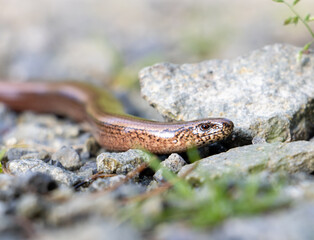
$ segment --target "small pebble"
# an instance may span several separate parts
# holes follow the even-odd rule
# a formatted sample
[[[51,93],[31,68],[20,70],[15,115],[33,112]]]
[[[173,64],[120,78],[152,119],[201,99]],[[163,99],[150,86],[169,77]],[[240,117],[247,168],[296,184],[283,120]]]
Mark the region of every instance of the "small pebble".
[[[108,174],[113,173],[120,174],[124,174],[124,175],[131,171],[137,167],[141,164],[149,159],[149,155],[144,152],[140,150],[135,149],[131,149],[126,152],[116,153],[102,153],[98,156],[96,160],[97,166],[97,170]]]
[[[97,172],[97,168],[96,163],[95,161],[90,161],[86,163],[79,169],[80,170],[76,173],[80,176],[86,179],[86,178],[90,178],[89,177]]]
[[[51,157],[51,159],[55,161],[59,161],[66,169],[70,170],[74,170],[80,168],[82,165],[79,154],[71,147],[64,146],[58,151],[54,153]]]
[[[89,190],[93,191],[97,191],[112,187],[114,185],[123,180],[126,177],[123,175],[119,175],[115,176],[107,178],[99,178],[97,179],[90,185]]]
[[[169,170],[174,173],[178,173],[185,164],[186,166],[186,163],[184,159],[178,154],[176,153],[174,153],[170,155],[165,161],[161,162],[161,166]],[[160,169],[153,175],[154,179],[158,182],[165,182],[166,180],[163,175],[163,173],[162,169]]]

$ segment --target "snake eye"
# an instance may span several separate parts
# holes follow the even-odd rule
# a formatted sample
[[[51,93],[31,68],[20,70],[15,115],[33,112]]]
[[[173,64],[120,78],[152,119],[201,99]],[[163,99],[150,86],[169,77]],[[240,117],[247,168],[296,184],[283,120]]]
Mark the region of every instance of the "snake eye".
[[[201,130],[205,131],[209,129],[210,128],[210,124],[201,124],[200,127]]]

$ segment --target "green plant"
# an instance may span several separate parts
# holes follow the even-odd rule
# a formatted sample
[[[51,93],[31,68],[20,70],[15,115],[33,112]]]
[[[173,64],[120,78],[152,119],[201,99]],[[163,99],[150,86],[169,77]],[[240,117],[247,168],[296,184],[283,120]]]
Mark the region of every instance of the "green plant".
[[[243,177],[229,174],[218,179],[206,179],[203,184],[197,187],[188,186],[188,182],[182,179],[175,184],[173,188],[169,189],[158,196],[154,195],[139,201],[128,203],[127,208],[128,217],[123,219],[129,220],[142,229],[151,229],[162,223],[180,222],[190,226],[204,228],[209,228],[218,224],[229,217],[254,215],[288,206],[292,201],[281,193],[285,184],[277,179],[267,183],[258,175],[254,175],[247,177]],[[189,194],[182,194],[182,190],[175,187],[177,183],[182,184],[182,181],[187,188],[184,192]],[[157,209],[154,207],[150,207],[156,204],[155,199],[159,203],[160,209],[147,212],[147,203],[150,209]]]
[[[301,17],[301,15],[295,10],[295,6],[301,1],[299,0],[294,0],[292,4],[289,4],[287,1],[283,0],[273,0],[274,2],[281,3],[285,4],[292,12],[295,15],[288,18],[284,21],[284,25],[295,24],[295,25],[298,24],[299,21],[301,21],[308,31],[313,39],[311,41],[304,45],[303,49],[299,52],[298,60],[299,59],[300,60],[302,56],[303,53],[307,52],[310,47],[314,42],[314,33],[310,26],[309,27],[309,22],[314,21],[314,18],[310,13],[305,16],[306,17]]]
[[[6,152],[6,150],[2,149],[4,150],[0,150],[0,173],[3,173],[3,169],[2,166],[1,161],[4,156]]]
[[[125,208],[121,209],[121,216],[124,222],[129,220],[142,229],[146,230],[154,228],[158,224],[170,222],[182,222],[190,226],[199,227],[210,227],[218,224],[229,217],[235,216],[252,215],[275,209],[289,205],[290,199],[283,194],[282,190],[286,183],[285,178],[279,177],[266,180],[262,174],[243,176],[234,173],[227,174],[216,179],[208,177],[204,177],[204,181],[196,186],[183,177],[181,178],[171,172],[162,166],[156,156],[149,154],[148,164],[153,170],[163,169],[163,175],[167,181],[164,186],[148,192],[141,196],[126,200]]]

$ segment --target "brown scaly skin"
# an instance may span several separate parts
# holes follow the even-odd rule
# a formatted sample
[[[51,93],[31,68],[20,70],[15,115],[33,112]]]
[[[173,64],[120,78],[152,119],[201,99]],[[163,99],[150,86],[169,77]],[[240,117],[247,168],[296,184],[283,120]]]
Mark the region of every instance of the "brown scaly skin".
[[[233,129],[233,124],[230,120],[222,118],[211,118],[193,121],[170,123],[151,121],[125,114],[121,104],[115,99],[107,93],[87,84],[70,82],[64,83],[52,83],[30,82],[24,83],[0,82],[0,101],[6,104],[11,108],[18,111],[26,110],[32,110],[38,112],[50,112],[65,115],[79,121],[86,121],[90,123],[93,134],[101,146],[108,150],[117,151],[125,151],[132,148],[143,148],[153,153],[162,154],[185,151],[192,147],[198,147],[224,139],[230,135]]]

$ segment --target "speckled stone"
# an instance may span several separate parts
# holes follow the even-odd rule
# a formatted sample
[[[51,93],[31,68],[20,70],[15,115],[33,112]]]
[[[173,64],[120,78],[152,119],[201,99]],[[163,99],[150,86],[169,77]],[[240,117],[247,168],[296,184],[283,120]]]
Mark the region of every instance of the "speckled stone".
[[[174,173],[178,173],[185,164],[186,166],[186,162],[185,161],[179,154],[173,153],[167,159],[162,162],[161,161],[161,166],[169,170]],[[154,179],[158,182],[163,182],[167,179],[164,179],[162,169],[160,169],[153,175]]]
[[[141,92],[144,98],[162,114],[168,118],[178,120],[191,120],[212,117],[225,117],[231,119],[235,125],[235,134],[240,140],[247,141],[253,138],[260,138],[255,142],[260,142],[264,139],[268,142],[298,140],[306,140],[311,136],[314,125],[314,53],[304,54],[301,61],[297,62],[297,55],[300,49],[289,45],[276,44],[268,46],[232,60],[210,60],[195,64],[187,64],[179,65],[168,63],[162,63],[143,69],[140,73]]]
[[[99,178],[97,179],[90,185],[89,190],[92,191],[97,191],[111,187],[121,181],[125,178],[125,175],[118,175],[116,176],[115,176],[107,178]]]
[[[95,161],[89,161],[85,163],[76,173],[80,176],[86,179],[90,178],[89,177],[97,172],[97,166]]]
[[[59,167],[48,164],[38,159],[26,159],[22,160],[13,160],[8,162],[7,165],[8,170],[12,172],[14,174],[19,175],[28,172],[37,172],[44,173],[49,175],[60,184],[64,184],[68,186],[72,186],[73,185],[81,180],[82,179],[72,172],[69,171]]]
[[[97,170],[99,171],[103,171],[108,174],[111,173],[122,174],[126,174],[131,171],[137,167],[142,163],[148,160],[149,159],[149,155],[144,152],[140,150],[135,149],[131,149],[126,152],[118,153],[107,153],[109,152],[102,153],[98,156],[96,160],[97,164]]]

